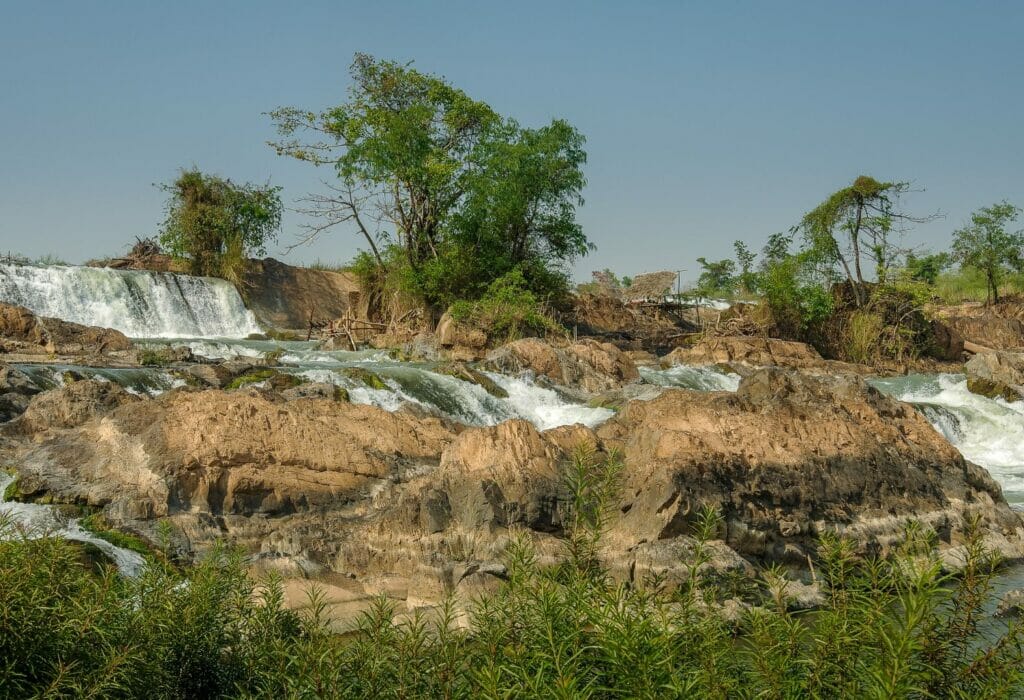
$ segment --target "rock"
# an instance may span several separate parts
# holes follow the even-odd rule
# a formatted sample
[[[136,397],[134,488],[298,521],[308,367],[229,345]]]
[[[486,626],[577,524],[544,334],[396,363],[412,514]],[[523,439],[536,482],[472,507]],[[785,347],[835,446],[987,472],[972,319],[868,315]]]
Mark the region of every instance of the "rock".
[[[492,379],[486,375],[460,362],[450,362],[436,368],[436,372],[457,378],[467,382],[475,384],[481,387],[490,394],[499,398],[508,398],[508,392],[500,386]]]
[[[952,307],[942,307],[933,309],[937,316],[965,340],[977,345],[996,350],[1024,350],[1024,301],[1018,296],[1004,298],[999,304],[984,305],[980,303],[967,303]]]
[[[167,346],[163,347],[144,347],[137,350],[137,362],[144,366],[161,366],[182,363],[194,362],[196,359],[191,349],[186,346]]]
[[[230,370],[222,364],[195,364],[178,371],[177,375],[191,385],[198,385],[221,389],[225,387],[235,376]]]
[[[112,329],[91,327],[52,318],[40,317],[23,307],[0,303],[0,352],[53,355],[103,355],[127,352],[132,348],[131,343],[123,333]]]
[[[480,351],[487,347],[488,339],[486,332],[465,322],[456,321],[449,312],[445,312],[439,321],[435,330],[438,345],[444,348],[460,347]]]
[[[545,379],[557,385],[582,390],[590,395],[622,387],[639,381],[639,373],[633,361],[622,351],[614,345],[593,340],[584,340],[559,349],[539,339],[528,338],[515,341],[496,349],[487,355],[485,367],[504,373],[532,372],[536,377]]]
[[[330,383],[322,382],[311,382],[281,391],[281,396],[287,400],[307,399],[320,398],[348,402],[349,398],[348,391],[342,387]]]
[[[681,347],[674,350],[662,359],[662,366],[667,368],[676,365],[696,365],[739,364],[756,367],[779,366],[799,368],[820,367],[826,362],[813,347],[804,343],[768,338],[748,336],[705,337],[692,347]]]
[[[63,387],[40,394],[32,399],[29,405],[19,419],[11,424],[11,430],[20,433],[38,433],[54,428],[68,429],[80,426],[90,420],[126,404],[136,404],[141,400],[118,385],[111,382],[93,380],[75,381]]]
[[[1002,398],[1008,401],[1017,401],[1024,397],[1024,353],[1015,353],[1003,351],[976,353],[965,365],[968,389],[972,392],[992,398]]]
[[[291,266],[271,258],[260,260],[250,260],[244,282],[247,305],[262,326],[300,332],[304,339],[311,320],[322,322],[343,317],[351,313],[356,318],[366,318],[366,300],[355,275],[346,271],[334,271]]]
[[[932,339],[930,351],[930,355],[936,359],[943,361],[962,361],[964,354],[964,337],[956,328],[938,319],[934,319],[930,322]]]
[[[777,562],[803,569],[820,533],[831,531],[851,537],[862,551],[884,553],[902,541],[906,524],[915,519],[936,530],[944,553],[961,549],[968,520],[978,515],[987,543],[1010,558],[1024,555],[1024,527],[986,471],[966,461],[914,408],[884,396],[856,376],[813,376],[782,368],[751,369],[735,394],[662,389],[648,400],[629,401],[596,431],[576,424],[542,432],[522,419],[487,427],[457,426],[430,416],[334,401],[327,386],[307,385],[280,392],[174,391],[149,400],[134,398],[110,384],[84,381],[34,397],[23,417],[1,427],[0,462],[16,465],[26,489],[60,501],[98,506],[112,523],[153,537],[160,519],[172,522],[181,551],[196,555],[222,539],[238,545],[260,561],[329,582],[343,580],[366,596],[384,592],[416,605],[486,589],[502,571],[495,566],[515,529],[527,530],[543,563],[555,563],[565,553],[566,478],[575,452],[581,448],[597,464],[620,452],[624,465],[601,557],[616,578],[638,580],[650,574],[682,582],[695,524],[705,506],[716,508],[723,520],[712,540],[711,570],[742,575],[750,562]],[[561,373],[568,356],[549,347],[555,365]]]
[[[1021,617],[1024,612],[1024,589],[1015,589],[1009,591],[1002,596],[997,606],[996,615],[1000,617],[1012,617],[1016,618]]]
[[[150,401],[134,399],[112,384],[81,382],[37,397],[23,416],[10,425],[32,430],[41,443],[18,459],[21,476],[45,483],[56,500],[107,506],[106,515],[116,523],[180,513],[219,515],[286,514],[321,508],[341,508],[356,499],[365,498],[374,486],[413,464],[435,463],[452,436],[439,420],[416,418],[371,407],[329,400],[275,401],[257,392],[170,392]],[[93,421],[85,414],[91,406]]]
[[[351,379],[362,383],[369,388],[377,390],[391,390],[387,384],[379,375],[372,371],[362,367],[346,367],[338,371],[343,375]]]
[[[725,542],[742,555],[764,560],[786,561],[797,565],[813,551],[817,535],[827,529],[849,535],[866,549],[886,549],[901,539],[904,525],[913,518],[933,526],[952,546],[963,534],[966,522],[975,512],[982,517],[992,545],[1020,557],[1021,520],[1007,505],[998,486],[986,471],[968,462],[913,408],[882,395],[856,376],[814,377],[770,367],[743,379],[737,394],[706,394],[674,389],[649,402],[632,402],[596,431],[604,449],[620,448],[626,463],[623,514],[612,529],[622,538],[663,539],[688,533],[702,506],[716,507],[725,519]]]

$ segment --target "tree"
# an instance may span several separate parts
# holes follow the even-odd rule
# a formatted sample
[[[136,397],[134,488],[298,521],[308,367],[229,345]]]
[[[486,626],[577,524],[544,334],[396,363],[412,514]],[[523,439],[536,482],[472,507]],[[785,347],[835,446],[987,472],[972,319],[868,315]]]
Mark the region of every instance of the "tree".
[[[698,291],[703,296],[708,297],[731,294],[735,284],[736,263],[730,259],[725,259],[717,261],[709,261],[700,256],[697,260],[702,269],[697,284]]]
[[[1021,210],[1006,201],[976,210],[971,216],[971,223],[953,232],[953,254],[961,264],[978,269],[985,275],[987,288],[986,301],[999,302],[999,284],[1007,266],[1019,264],[1024,243],[1024,232],[1006,232],[1006,226],[1016,221]]]
[[[734,242],[734,246],[740,270],[739,277],[739,283],[745,293],[750,294],[755,293],[757,286],[756,279],[757,275],[754,271],[754,263],[756,259],[756,254],[752,252],[744,242],[738,240]]]
[[[357,53],[351,68],[353,83],[346,103],[319,113],[285,107],[270,113],[283,140],[273,143],[278,153],[320,165],[333,165],[339,180],[326,195],[310,195],[305,212],[315,215],[306,240],[337,224],[353,224],[367,241],[379,268],[402,264],[407,270],[393,271],[431,306],[461,298],[478,298],[495,280],[515,269],[520,271],[532,289],[566,284],[560,266],[591,249],[574,216],[585,184],[583,138],[570,124],[558,119],[539,129],[525,129],[436,76],[420,73],[409,66]],[[378,243],[399,248],[402,261],[378,249]],[[305,143],[298,136],[313,134],[315,141]]]
[[[160,231],[160,242],[172,255],[188,258],[193,274],[219,276],[240,283],[247,257],[265,254],[267,243],[275,239],[280,226],[282,210],[280,187],[258,186],[251,184],[237,185],[230,180],[203,173],[194,168],[182,171],[175,182],[159,186],[170,195],[166,208],[166,217]]]
[[[912,280],[923,282],[929,285],[934,285],[939,275],[952,264],[952,256],[944,251],[939,253],[919,255],[908,253],[906,257],[906,268]]]
[[[820,205],[804,216],[799,226],[803,231],[808,244],[828,264],[839,265],[853,292],[857,306],[863,306],[867,299],[865,274],[863,270],[865,258],[874,262],[876,280],[884,283],[889,268],[899,252],[892,239],[907,223],[920,223],[931,220],[934,216],[919,218],[910,216],[897,210],[899,197],[909,191],[909,184],[904,182],[880,182],[868,176],[860,176],[849,186],[834,193]]]

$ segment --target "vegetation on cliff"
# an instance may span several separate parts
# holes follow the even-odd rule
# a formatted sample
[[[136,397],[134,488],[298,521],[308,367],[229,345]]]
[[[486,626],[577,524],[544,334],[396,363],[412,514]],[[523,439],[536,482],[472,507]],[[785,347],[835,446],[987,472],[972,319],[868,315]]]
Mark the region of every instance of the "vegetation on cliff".
[[[166,207],[166,217],[160,232],[160,242],[171,255],[188,260],[190,271],[194,274],[222,277],[240,286],[244,276],[247,257],[264,253],[268,242],[275,238],[280,225],[282,209],[279,187],[248,184],[238,185],[227,179],[201,172],[195,168],[182,171],[174,182],[160,187],[170,195]]]

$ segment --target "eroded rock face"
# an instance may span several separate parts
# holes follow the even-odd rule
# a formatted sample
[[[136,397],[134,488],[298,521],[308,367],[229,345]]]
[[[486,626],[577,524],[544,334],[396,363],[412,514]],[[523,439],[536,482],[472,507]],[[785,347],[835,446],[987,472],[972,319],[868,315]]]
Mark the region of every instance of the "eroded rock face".
[[[884,396],[856,377],[812,377],[778,369],[761,369],[744,379],[737,394],[703,395],[674,389],[649,402],[633,402],[597,431],[604,446],[620,446],[628,466],[624,494],[634,494],[616,528],[649,539],[671,537],[685,532],[703,505],[715,505],[726,519],[725,541],[736,551],[755,558],[798,561],[812,551],[815,536],[826,529],[849,532],[866,547],[885,547],[899,539],[906,519],[918,518],[934,526],[949,545],[955,543],[969,513],[982,512],[997,547],[1012,539],[1011,551],[1019,548],[1020,520],[1004,502],[1000,488],[983,469],[965,461],[913,408]]]
[[[968,389],[972,392],[992,398],[1002,398],[1008,401],[1017,401],[1024,398],[1024,354],[1002,351],[975,354],[965,365]]]
[[[819,366],[824,363],[824,358],[812,347],[804,343],[768,338],[745,336],[707,337],[691,347],[681,347],[674,350],[662,359],[663,365],[667,367],[680,364],[699,365],[707,365],[723,363],[739,363],[751,366],[782,366],[800,368]]]
[[[132,346],[127,337],[119,331],[82,325],[53,318],[40,317],[23,307],[0,303],[0,353],[15,353],[31,355],[108,355],[130,350]]]
[[[537,378],[545,378],[558,385],[581,390],[590,394],[596,394],[639,381],[639,373],[635,364],[623,351],[611,344],[589,339],[558,348],[538,339],[528,338],[515,341],[492,351],[486,358],[485,366],[500,372],[514,374],[531,371]]]
[[[822,531],[841,531],[853,537],[864,550],[884,550],[900,540],[906,523],[917,518],[934,527],[946,551],[956,552],[968,517],[979,515],[990,544],[1012,557],[1022,556],[1022,525],[987,472],[963,459],[916,410],[874,391],[857,376],[813,376],[781,368],[752,369],[735,394],[667,389],[625,404],[617,415],[596,430],[573,425],[542,432],[521,419],[479,429],[454,426],[436,418],[296,395],[287,401],[273,391],[173,391],[151,400],[134,398],[107,384],[84,381],[36,397],[23,417],[6,426],[0,458],[18,465],[27,491],[99,506],[115,524],[152,535],[160,518],[175,524],[182,548],[195,553],[224,538],[246,548],[259,564],[326,580],[347,580],[367,593],[386,592],[415,604],[436,601],[448,591],[478,591],[502,576],[500,557],[512,527],[530,530],[543,560],[552,561],[562,553],[567,502],[566,476],[574,451],[582,449],[599,461],[618,451],[625,463],[603,556],[611,571],[622,579],[657,573],[670,581],[683,579],[695,521],[705,505],[722,513],[724,525],[713,545],[716,568],[741,569],[758,560],[804,565]],[[532,366],[563,372],[564,355],[539,347]]]
[[[1019,297],[1005,298],[1000,303],[985,306],[979,303],[971,303],[936,309],[936,313],[965,340],[976,345],[995,350],[1024,350],[1024,304]]]

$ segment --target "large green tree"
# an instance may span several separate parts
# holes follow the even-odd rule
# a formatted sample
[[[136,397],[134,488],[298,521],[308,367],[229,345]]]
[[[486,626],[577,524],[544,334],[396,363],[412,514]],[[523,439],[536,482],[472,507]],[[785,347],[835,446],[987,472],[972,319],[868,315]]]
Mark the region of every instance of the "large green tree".
[[[1024,231],[1008,232],[1006,226],[1016,221],[1021,209],[1005,201],[978,210],[972,214],[971,223],[953,232],[953,254],[961,264],[978,269],[985,274],[987,289],[987,299],[999,302],[999,285],[1007,266],[1019,266],[1024,246]]]
[[[337,224],[352,224],[365,239],[378,268],[400,266],[429,305],[481,295],[495,279],[517,268],[531,285],[543,285],[558,277],[559,266],[588,250],[587,240],[575,220],[575,209],[582,201],[584,151],[582,135],[567,123],[558,119],[540,129],[525,129],[436,76],[421,73],[410,66],[357,53],[351,68],[352,83],[346,103],[319,113],[284,107],[271,113],[282,139],[273,144],[279,153],[335,169],[338,178],[327,193],[308,196],[306,212],[314,215],[308,233],[312,237]],[[394,245],[401,257],[382,252]]]
[[[182,171],[174,182],[159,186],[170,195],[166,207],[166,217],[160,230],[160,243],[173,255],[187,259],[194,274],[220,276],[239,284],[247,257],[265,253],[267,243],[275,239],[281,223],[282,206],[279,187],[235,184],[231,180],[203,173],[195,168]]]

